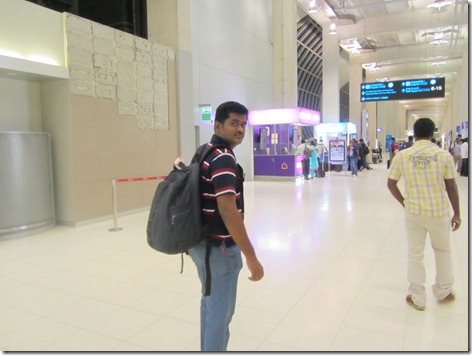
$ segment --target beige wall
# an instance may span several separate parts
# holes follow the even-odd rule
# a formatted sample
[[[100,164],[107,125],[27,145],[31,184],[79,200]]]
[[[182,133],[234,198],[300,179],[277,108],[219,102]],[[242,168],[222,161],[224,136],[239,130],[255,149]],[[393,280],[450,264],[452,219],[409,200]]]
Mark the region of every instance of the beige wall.
[[[41,111],[44,131],[50,133],[51,137],[51,145],[53,172],[54,194],[55,198],[56,220],[58,224],[71,224],[75,221],[76,209],[74,194],[75,189],[73,181],[73,171],[72,169],[74,162],[71,158],[72,154],[70,118],[70,105],[69,82],[65,80],[48,81],[41,84]]]
[[[75,215],[62,223],[75,224],[110,216],[113,212],[111,179],[158,176],[166,176],[171,169],[173,161],[177,155],[176,125],[175,64],[169,60],[169,100],[170,130],[139,130],[135,116],[118,115],[117,101],[83,96],[70,95],[72,180],[74,188],[72,199],[75,203]],[[117,183],[117,197],[118,213],[145,208],[151,204],[158,180]]]

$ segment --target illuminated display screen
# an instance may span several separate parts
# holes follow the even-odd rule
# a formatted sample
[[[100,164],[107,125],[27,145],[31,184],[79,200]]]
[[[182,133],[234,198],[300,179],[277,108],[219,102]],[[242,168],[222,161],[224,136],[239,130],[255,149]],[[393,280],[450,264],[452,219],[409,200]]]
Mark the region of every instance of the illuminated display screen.
[[[383,82],[363,83],[361,85],[361,102],[376,101],[401,100],[422,99],[444,97],[445,95],[445,77],[439,77],[437,78],[419,79],[392,81]]]

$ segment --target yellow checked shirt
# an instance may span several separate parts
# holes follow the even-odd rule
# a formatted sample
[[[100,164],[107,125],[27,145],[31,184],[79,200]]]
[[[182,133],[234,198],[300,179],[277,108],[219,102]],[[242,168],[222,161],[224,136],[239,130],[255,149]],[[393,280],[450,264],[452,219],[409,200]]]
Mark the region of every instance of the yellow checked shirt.
[[[427,217],[440,217],[449,214],[449,201],[445,187],[444,179],[452,179],[456,177],[456,172],[453,159],[450,153],[441,149],[435,144],[428,140],[419,140],[414,143],[412,147],[398,152],[392,161],[390,166],[388,178],[394,180],[399,180],[403,176],[405,189],[404,194],[405,201],[404,202],[406,210],[413,214],[421,215]]]

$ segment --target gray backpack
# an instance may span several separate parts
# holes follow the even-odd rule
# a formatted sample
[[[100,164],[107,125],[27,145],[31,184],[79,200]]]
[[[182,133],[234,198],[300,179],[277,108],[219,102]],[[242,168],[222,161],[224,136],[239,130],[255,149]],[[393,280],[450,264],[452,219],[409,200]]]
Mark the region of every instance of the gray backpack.
[[[197,150],[191,162],[188,166],[182,163],[178,164],[183,170],[174,168],[163,181],[159,183],[153,199],[147,225],[147,239],[149,246],[158,251],[168,254],[179,254],[187,251],[206,238],[208,231],[208,225],[202,225],[202,218],[200,183],[201,178],[200,165],[217,146],[207,147],[203,144]]]
[[[150,247],[160,252],[168,254],[181,254],[181,274],[183,270],[183,253],[188,253],[189,249],[206,239],[206,282],[205,295],[209,295],[211,291],[211,274],[209,266],[209,258],[211,246],[208,236],[209,232],[209,225],[214,219],[203,225],[201,202],[201,191],[200,187],[201,179],[200,165],[210,154],[213,150],[224,147],[218,146],[208,147],[204,144],[198,148],[193,157],[191,163],[187,166],[181,162],[179,166],[182,170],[174,168],[163,181],[159,183],[152,202],[147,227],[147,240]]]

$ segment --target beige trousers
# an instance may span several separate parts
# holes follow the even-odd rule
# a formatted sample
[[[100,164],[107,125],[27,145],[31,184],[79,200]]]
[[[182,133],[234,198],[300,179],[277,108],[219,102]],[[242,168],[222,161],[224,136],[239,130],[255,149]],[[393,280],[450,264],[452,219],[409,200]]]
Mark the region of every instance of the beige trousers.
[[[412,214],[405,210],[405,223],[408,241],[408,280],[410,284],[409,292],[411,293],[414,303],[419,306],[426,306],[426,295],[425,288],[426,274],[423,260],[425,245],[427,234],[429,234],[431,245],[433,249],[435,257],[436,271],[435,283],[432,287],[434,296],[439,300],[449,295],[452,290],[454,280],[450,244],[450,216],[444,216],[435,218]]]

